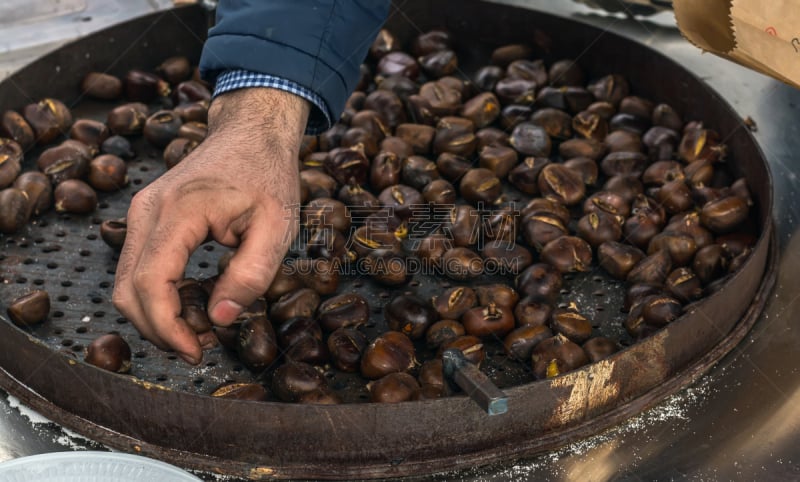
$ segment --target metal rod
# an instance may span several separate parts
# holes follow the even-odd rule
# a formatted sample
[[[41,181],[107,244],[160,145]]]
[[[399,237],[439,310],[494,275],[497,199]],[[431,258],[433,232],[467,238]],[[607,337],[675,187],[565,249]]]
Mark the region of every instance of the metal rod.
[[[506,413],[508,409],[507,396],[475,365],[467,360],[461,351],[456,349],[448,349],[443,354],[443,367],[445,376],[454,382],[475,402],[490,415],[497,415]]]

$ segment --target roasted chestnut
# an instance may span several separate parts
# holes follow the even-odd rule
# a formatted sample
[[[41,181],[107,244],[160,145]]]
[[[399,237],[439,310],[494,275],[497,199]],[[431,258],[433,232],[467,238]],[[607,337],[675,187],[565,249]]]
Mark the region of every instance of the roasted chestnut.
[[[627,97],[629,92],[629,85],[626,79],[622,76],[618,74],[610,74],[599,79],[589,84],[587,88],[594,96],[597,100],[606,101],[614,105],[619,105],[623,98]]]
[[[409,372],[416,364],[414,345],[405,334],[395,331],[386,331],[370,343],[364,352],[361,361],[361,374],[368,379],[377,379],[394,372]]]
[[[452,319],[445,319],[433,323],[428,329],[425,336],[427,346],[430,348],[437,348],[443,344],[465,334],[464,326],[459,322]]]
[[[303,258],[295,260],[294,267],[300,281],[307,287],[313,290],[320,295],[327,295],[332,294],[337,290],[339,282],[339,264],[325,259],[313,259]]]
[[[647,254],[652,254],[661,250],[665,250],[669,253],[673,266],[684,266],[691,263],[698,248],[695,240],[691,235],[681,232],[677,232],[665,230],[652,238],[648,246]]]
[[[119,135],[133,135],[141,133],[147,119],[148,111],[148,107],[142,103],[135,102],[121,105],[111,110],[108,114],[106,123],[112,133]]]
[[[690,209],[693,205],[690,189],[683,179],[675,179],[664,184],[657,192],[656,198],[663,207],[671,214],[679,213]]]
[[[592,324],[585,316],[572,310],[559,308],[554,310],[550,323],[550,327],[555,332],[563,335],[575,343],[580,344],[589,339],[592,333]]]
[[[477,139],[474,134],[475,128],[474,124],[469,120],[464,118],[449,116],[441,118],[436,126],[436,130],[433,142],[433,152],[438,155],[445,152],[449,152],[457,155],[467,157],[473,154],[477,146]]]
[[[633,246],[615,241],[608,241],[599,245],[597,249],[598,264],[615,278],[624,280],[635,265],[645,257],[645,253]]]
[[[514,314],[516,320],[517,326],[539,326],[547,324],[552,314],[554,307],[550,304],[540,301],[538,301],[534,297],[526,296],[515,305]]]
[[[540,342],[553,336],[552,332],[547,326],[539,325],[526,325],[515,329],[508,334],[504,340],[504,346],[506,354],[511,358],[521,362],[526,362],[531,359],[532,352],[535,346]]]
[[[539,190],[544,197],[552,199],[568,206],[574,205],[582,201],[585,196],[586,190],[582,176],[572,169],[561,164],[550,163],[543,168],[538,178],[538,184]]]
[[[523,122],[516,126],[513,130],[509,138],[510,145],[521,154],[526,156],[545,157],[549,156],[551,149],[551,141],[547,131],[538,125],[532,122]]]
[[[0,119],[0,136],[6,137],[14,141],[20,145],[23,150],[27,150],[33,146],[35,142],[35,138],[33,130],[23,116],[16,112],[11,110],[5,111]]]
[[[489,169],[499,178],[505,178],[511,170],[516,166],[518,158],[517,152],[512,148],[504,146],[484,146],[479,153],[479,165],[483,168]]]
[[[272,390],[280,400],[287,402],[293,402],[298,401],[303,397],[316,392],[329,392],[329,389],[322,373],[313,366],[304,362],[288,361],[274,370],[272,378]]]
[[[530,266],[516,278],[517,290],[531,300],[551,304],[555,303],[558,297],[563,284],[563,280],[560,271],[550,264],[542,263],[537,263]]]
[[[110,154],[125,159],[131,159],[135,154],[131,147],[130,142],[124,137],[118,135],[114,135],[107,138],[100,146],[100,152],[104,154]]]
[[[8,314],[14,324],[20,327],[28,327],[42,322],[48,317],[50,310],[50,300],[48,292],[44,290],[35,290],[13,300],[9,305],[7,309]]]
[[[478,366],[486,359],[486,351],[483,343],[480,338],[471,335],[460,336],[442,344],[437,354],[437,358],[441,358],[443,352],[450,349],[458,349],[468,361]]]
[[[211,101],[211,94],[208,88],[203,83],[193,80],[186,80],[188,81],[180,82],[172,91],[174,104],[178,105],[201,101]]]
[[[747,219],[749,210],[746,199],[736,195],[732,195],[713,201],[709,202],[703,206],[700,212],[700,219],[703,225],[715,233],[721,234],[731,231]]]
[[[581,346],[591,362],[594,363],[606,358],[620,350],[619,345],[614,341],[606,337],[599,336],[590,339]]]
[[[373,160],[370,167],[370,184],[374,189],[379,191],[399,183],[402,166],[401,158],[396,154],[392,152],[388,152],[384,151],[379,153]]]
[[[28,220],[29,214],[31,210],[30,203],[25,191],[13,187],[0,190],[0,233],[12,234],[22,228]]]
[[[72,126],[69,133],[70,138],[77,140],[87,145],[97,148],[110,136],[110,132],[107,126],[103,123],[94,120],[86,119],[78,119]]]
[[[460,286],[447,289],[440,295],[433,297],[433,306],[441,318],[446,319],[458,319],[468,310],[477,304],[477,295],[471,288]]]
[[[703,284],[707,284],[721,276],[726,271],[727,265],[727,260],[724,255],[724,249],[718,244],[710,244],[698,250],[695,254],[692,265],[693,271]]]
[[[433,78],[438,78],[452,74],[458,69],[458,59],[456,53],[451,50],[440,50],[418,58],[419,65],[428,77]]]
[[[475,204],[481,203],[494,204],[498,199],[502,191],[502,185],[500,179],[490,170],[483,168],[477,168],[468,170],[461,180],[459,186],[460,193],[464,199]]]
[[[559,153],[562,158],[567,159],[571,159],[577,157],[587,157],[596,161],[600,159],[606,153],[607,148],[604,144],[593,139],[579,139],[569,139],[559,144]]]
[[[304,207],[301,212],[300,220],[303,225],[310,229],[314,229],[330,227],[338,231],[343,233],[349,230],[351,222],[351,216],[345,204],[337,200],[329,198],[315,198]]]
[[[203,141],[207,135],[208,127],[205,123],[194,121],[189,121],[182,124],[178,130],[178,137],[186,138],[199,143]]]
[[[435,179],[425,186],[422,190],[422,195],[428,203],[436,205],[454,205],[457,198],[457,193],[454,186],[449,182],[443,179]]]
[[[526,157],[525,159],[510,170],[508,174],[508,181],[516,188],[526,194],[533,195],[539,194],[538,180],[541,170],[551,162],[547,157]]]
[[[40,144],[47,144],[53,141],[61,134],[68,131],[72,123],[72,116],[70,110],[60,101],[50,98],[45,98],[36,103],[26,105],[23,110],[23,116],[33,130],[36,140]]]
[[[401,332],[413,339],[419,339],[424,337],[428,328],[437,318],[436,313],[428,303],[412,295],[401,295],[391,300],[384,308],[384,313],[389,329]]]
[[[50,208],[53,202],[53,190],[52,185],[46,175],[37,171],[27,171],[15,179],[13,187],[25,192],[27,198],[29,209],[28,217],[38,215]]]
[[[105,334],[95,339],[88,345],[86,355],[84,360],[89,363],[105,370],[120,373],[126,373],[130,371],[131,365],[131,352],[130,347],[126,341],[118,334]]]
[[[452,182],[455,182],[461,179],[472,166],[471,163],[462,157],[451,153],[441,153],[436,160],[437,168],[443,177]]]
[[[402,219],[407,219],[412,216],[415,208],[424,205],[424,199],[421,193],[412,187],[400,184],[397,184],[386,188],[379,194],[378,198],[382,205],[390,209],[392,213]]]
[[[57,184],[68,179],[80,179],[85,177],[89,169],[89,161],[93,154],[93,149],[83,143],[73,140],[67,140],[57,146],[49,148],[42,152],[37,161],[37,167],[46,174],[53,184]]]
[[[474,336],[481,337],[493,336],[500,337],[504,336],[514,329],[515,323],[512,307],[499,306],[492,302],[485,306],[476,307],[469,310],[462,316],[461,321],[467,334]]]
[[[677,300],[669,296],[657,295],[646,297],[641,303],[642,309],[642,316],[645,323],[652,326],[659,327],[663,326],[675,320],[681,315],[683,311],[681,303]]]
[[[83,79],[81,85],[81,91],[90,97],[102,100],[114,100],[121,97],[123,85],[121,80],[117,77],[106,73],[94,72],[90,72]]]
[[[143,134],[146,140],[157,147],[162,148],[166,147],[170,142],[178,136],[178,132],[182,124],[181,118],[172,111],[162,110],[155,113],[146,119],[143,129]]]
[[[542,249],[540,255],[541,260],[552,265],[562,273],[577,271],[589,271],[592,259],[592,251],[590,245],[584,240],[580,238],[572,236],[562,236],[546,244]]]
[[[177,137],[170,142],[163,151],[163,157],[167,169],[170,169],[179,163],[199,145],[197,141],[183,137]]]
[[[357,372],[360,367],[361,356],[367,346],[367,339],[362,333],[354,328],[348,327],[337,329],[337,330],[330,334],[327,341],[328,348],[333,364],[339,369],[346,372]]]
[[[236,347],[239,358],[249,369],[255,372],[261,372],[268,369],[278,357],[278,348],[275,333],[272,325],[265,315],[254,315],[244,319],[240,326]]]
[[[377,66],[377,74],[386,77],[397,74],[407,77],[413,80],[417,78],[419,74],[419,65],[415,59],[409,55],[403,52],[389,52],[380,59]]]
[[[470,120],[474,125],[478,129],[488,126],[498,118],[501,109],[499,100],[492,92],[484,92],[465,102],[461,108],[460,115]]]
[[[530,251],[524,247],[512,241],[502,240],[495,240],[485,244],[480,254],[484,257],[484,268],[486,272],[496,274],[517,274],[529,266],[533,261],[533,257]]]
[[[379,379],[367,384],[370,394],[370,398],[372,402],[381,403],[395,403],[412,400],[416,397],[420,389],[420,386],[414,377],[407,373],[400,372],[387,374]]]
[[[376,60],[379,60],[388,53],[400,50],[400,43],[396,37],[387,29],[380,29],[369,49],[369,53],[370,57]]]
[[[156,71],[163,76],[166,80],[172,84],[176,84],[189,78],[192,73],[191,65],[188,59],[183,56],[175,56],[165,59],[156,69]]]
[[[89,165],[88,183],[95,189],[101,191],[116,191],[122,189],[128,182],[127,167],[124,161],[115,155],[105,154],[94,158]]]
[[[667,277],[664,283],[667,292],[683,303],[687,303],[699,299],[703,294],[703,287],[701,281],[690,268],[684,267],[679,267],[670,273]]]
[[[480,256],[469,248],[461,247],[455,247],[446,251],[442,257],[442,266],[445,275],[452,279],[461,281],[475,278],[483,273],[483,262]]]
[[[417,190],[421,190],[433,181],[439,178],[439,174],[435,163],[422,156],[410,156],[403,161],[402,165],[401,176],[403,183],[412,187]]]
[[[280,323],[294,317],[312,317],[316,311],[320,303],[319,293],[309,288],[300,288],[283,295],[276,301],[270,305],[270,318],[275,322]]]
[[[592,212],[582,217],[578,222],[576,231],[579,236],[588,242],[594,249],[602,244],[611,241],[618,241],[622,236],[623,232],[620,218],[604,213]]]
[[[397,126],[395,133],[396,136],[408,143],[416,154],[427,154],[431,152],[434,137],[436,130],[433,126],[421,124],[404,123]]]
[[[181,310],[180,317],[185,321],[187,325],[197,333],[203,333],[211,330],[212,326],[207,313],[207,294],[203,288],[197,280],[191,278],[187,278],[175,284],[176,286],[181,304]]]
[[[57,212],[65,212],[77,214],[87,214],[93,212],[97,206],[97,196],[94,190],[84,182],[76,179],[69,179],[62,182],[56,186],[54,193],[55,208]]]
[[[580,367],[589,363],[589,359],[587,355],[581,347],[561,334],[558,334],[550,338],[541,341],[533,348],[531,357],[533,374],[536,379],[552,378]]]
[[[660,250],[644,258],[633,267],[626,277],[627,282],[631,284],[643,283],[652,284],[661,284],[668,274],[672,269],[672,262],[668,251],[664,250]]]
[[[126,75],[124,80],[125,94],[130,101],[147,103],[153,101],[158,97],[165,97],[169,96],[170,92],[169,84],[165,81],[154,74],[138,70],[131,70]]]

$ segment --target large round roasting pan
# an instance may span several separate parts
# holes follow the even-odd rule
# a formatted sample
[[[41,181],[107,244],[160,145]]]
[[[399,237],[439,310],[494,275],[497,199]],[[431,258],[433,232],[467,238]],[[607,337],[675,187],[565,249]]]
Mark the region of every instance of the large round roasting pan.
[[[626,74],[636,94],[671,103],[687,119],[698,119],[722,133],[729,148],[728,164],[735,175],[746,177],[754,197],[759,239],[748,260],[723,288],[690,308],[684,316],[648,339],[631,345],[606,360],[550,380],[517,384],[513,367],[505,376],[503,362],[490,360],[488,367],[508,396],[508,413],[490,417],[466,396],[390,405],[361,403],[326,406],[231,401],[207,396],[214,385],[229,379],[244,380],[251,376],[221,349],[208,353],[203,366],[191,368],[146,344],[110,305],[115,257],[97,237],[99,220],[123,215],[131,195],[164,170],[158,155],[142,143],[136,145],[140,158],[130,164],[132,184],[122,192],[105,197],[95,217],[71,217],[46,214],[16,236],[0,236],[0,318],[11,299],[37,286],[48,290],[54,302],[50,320],[32,331],[22,331],[8,322],[0,323],[0,386],[56,422],[118,450],[144,454],[188,468],[252,478],[318,478],[343,479],[416,475],[480,465],[532,455],[590,435],[630,417],[693,382],[743,338],[761,310],[773,281],[771,180],[761,151],[728,104],[680,65],[643,45],[584,24],[532,11],[471,0],[408,1],[387,21],[390,28],[406,40],[431,27],[446,27],[463,43],[458,47],[462,68],[468,72],[497,45],[521,41],[550,49],[539,53],[548,61],[566,57],[576,58],[592,79],[613,71]],[[151,15],[97,33],[53,52],[0,83],[0,109],[17,108],[43,97],[59,97],[73,106],[77,117],[102,118],[109,105],[78,100],[78,81],[91,69],[122,75],[130,68],[152,68],[169,55],[186,55],[197,62],[207,26],[207,15],[199,8],[189,7]],[[574,279],[561,301],[576,300],[596,321],[601,332],[617,333],[622,286],[598,272]],[[132,377],[102,371],[81,361],[83,348],[99,334],[116,330],[128,339],[135,353]],[[211,276],[221,248],[210,243],[194,255],[188,276]],[[367,284],[363,289],[378,313],[388,294]],[[424,295],[439,288],[427,279],[412,288]],[[356,401],[365,394],[347,390],[347,380],[340,381],[344,398]]]

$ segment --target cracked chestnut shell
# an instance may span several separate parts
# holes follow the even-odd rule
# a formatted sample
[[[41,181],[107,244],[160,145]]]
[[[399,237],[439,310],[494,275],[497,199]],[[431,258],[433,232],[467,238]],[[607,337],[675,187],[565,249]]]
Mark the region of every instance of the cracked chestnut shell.
[[[575,139],[569,139],[559,144],[559,153],[563,159],[571,159],[577,157],[587,157],[593,160],[597,161],[606,153],[607,148],[604,144],[593,139]]]
[[[164,150],[162,156],[165,162],[167,169],[170,169],[179,163],[195,149],[199,144],[197,141],[183,137],[177,137],[168,144]]]
[[[422,189],[422,195],[428,203],[436,205],[451,205],[455,204],[457,197],[457,193],[455,187],[449,182],[443,179],[437,179],[432,181]]]
[[[23,116],[33,130],[37,143],[42,144],[47,144],[53,141],[62,133],[67,131],[70,127],[72,123],[72,115],[70,111],[61,101],[50,98],[45,98],[36,103],[26,105],[23,110]]]
[[[294,402],[298,401],[305,396],[318,392],[327,393],[329,389],[322,373],[313,366],[307,363],[294,361],[288,361],[274,370],[272,381],[272,390],[280,400],[287,402]]]
[[[464,313],[477,304],[477,296],[474,290],[468,287],[461,286],[453,287],[447,289],[439,295],[434,297],[432,301],[434,308],[441,318],[446,319],[460,319]]]
[[[683,303],[694,301],[702,297],[703,293],[703,288],[702,283],[698,276],[689,267],[679,267],[670,273],[667,277],[664,284],[667,292]]]
[[[538,179],[538,186],[541,193],[544,197],[552,199],[568,206],[577,204],[584,199],[586,193],[586,189],[581,175],[575,171],[561,164],[557,164],[551,163],[544,167],[540,173]]]
[[[28,214],[31,210],[30,203],[26,193],[20,189],[13,188],[0,189],[0,233],[12,234],[22,228],[27,222],[29,217]]]
[[[558,308],[554,310],[550,323],[550,326],[554,332],[561,334],[577,344],[581,344],[590,338],[592,333],[592,325],[586,316],[571,310]]]
[[[126,373],[130,371],[131,350],[127,342],[119,334],[105,334],[95,339],[88,345],[86,355],[84,359],[86,362],[108,371],[120,373]]]
[[[346,372],[357,372],[360,367],[361,357],[367,346],[367,340],[364,334],[352,327],[343,327],[331,333],[327,341],[328,349],[333,363],[336,368]]]
[[[113,249],[120,250],[124,244],[127,232],[127,225],[126,218],[111,219],[103,221],[100,226],[100,233],[101,237],[106,244]]]
[[[238,400],[265,401],[269,400],[269,393],[264,386],[258,383],[234,382],[223,384],[217,388],[210,394],[212,397]]]
[[[438,317],[436,312],[429,303],[413,295],[401,295],[392,299],[384,308],[384,315],[389,329],[402,333],[408,336],[412,339],[420,339],[424,337],[428,327],[436,321]]]
[[[466,247],[474,244],[478,241],[480,234],[480,219],[478,211],[470,206],[460,204],[452,207],[449,211],[448,216],[444,221],[444,225],[447,235],[452,241],[455,246]]]
[[[424,155],[430,153],[436,129],[432,126],[423,124],[404,123],[397,126],[395,133],[396,136],[404,141],[412,148],[414,153]]]
[[[558,334],[540,342],[533,348],[531,357],[533,374],[536,379],[552,378],[581,367],[589,363],[589,359],[587,355],[581,347],[561,334]]]
[[[482,203],[489,204],[494,204],[498,199],[502,193],[502,184],[499,178],[490,170],[483,168],[476,168],[468,170],[461,180],[459,186],[460,193],[464,199],[474,204]]]
[[[128,72],[124,79],[124,83],[125,95],[130,101],[148,103],[153,101],[159,97],[168,97],[171,91],[168,83],[154,74],[135,69]]]
[[[652,237],[648,246],[647,254],[652,254],[658,251],[663,250],[667,251],[674,266],[684,266],[691,263],[698,248],[695,239],[687,233],[666,230]]]
[[[93,146],[97,149],[110,135],[110,131],[104,123],[89,119],[79,119],[71,126],[69,133],[70,138],[77,140],[89,146]]]
[[[22,152],[22,147],[13,140],[0,138],[0,189],[10,186],[21,172]]]
[[[453,183],[461,179],[464,175],[473,165],[463,157],[450,153],[445,152],[439,155],[436,162],[437,168],[443,177]]]
[[[13,300],[9,305],[7,309],[8,314],[14,324],[20,327],[28,327],[43,322],[49,314],[51,305],[48,292],[44,290],[35,290]]]
[[[492,302],[485,306],[480,306],[470,309],[462,316],[461,321],[468,335],[480,337],[496,336],[501,338],[514,329],[515,322],[511,307],[502,307]]]
[[[300,222],[309,229],[332,228],[343,233],[349,230],[351,223],[351,217],[348,209],[345,204],[340,201],[326,197],[320,197],[312,200],[301,210]]]
[[[424,157],[415,155],[407,158],[402,162],[401,177],[403,183],[412,187],[417,190],[421,190],[433,181],[439,178],[439,173],[435,163]]]
[[[407,373],[401,372],[388,374],[366,385],[370,393],[370,401],[377,403],[397,403],[412,400],[416,398],[420,388],[419,384],[414,377]]]
[[[446,116],[441,118],[436,125],[436,130],[433,142],[433,152],[438,155],[445,152],[449,152],[461,156],[468,157],[473,154],[477,146],[477,139],[474,134],[475,128],[474,124],[468,119],[450,116]]]
[[[729,232],[734,229],[746,220],[749,212],[749,208],[746,199],[736,195],[732,195],[706,203],[702,208],[700,212],[700,219],[701,223],[714,233],[721,234]]]
[[[65,212],[77,214],[87,214],[93,212],[97,206],[97,196],[95,192],[89,185],[82,181],[75,179],[68,179],[57,185],[54,192],[55,210],[58,212]]]
[[[652,284],[661,284],[672,269],[672,260],[667,250],[661,250],[644,258],[635,265],[628,274],[626,278],[627,282],[631,284],[643,283]]]
[[[370,166],[370,184],[376,192],[381,191],[393,185],[399,184],[402,165],[401,158],[397,154],[392,152],[383,151],[375,156]]]
[[[470,120],[477,129],[487,127],[499,117],[501,108],[500,103],[496,96],[490,92],[483,92],[465,102],[461,108],[460,115]]]
[[[542,248],[540,255],[541,260],[552,265],[562,273],[578,271],[587,271],[590,269],[592,260],[592,250],[589,244],[583,239],[573,236],[562,236],[550,242]]]
[[[597,250],[598,264],[615,278],[624,280],[635,265],[645,257],[645,253],[633,246],[615,241],[608,241],[599,245]]]
[[[278,327],[276,334],[280,346],[286,359],[316,365],[322,365],[329,361],[330,356],[327,345],[323,340],[322,331],[318,323],[309,318],[297,317],[285,321]]]
[[[178,132],[183,122],[179,116],[172,111],[165,110],[161,110],[148,117],[143,128],[143,134],[146,140],[157,147],[164,148],[174,139],[178,136]]]
[[[395,331],[386,331],[370,343],[362,355],[361,364],[361,373],[364,377],[374,380],[395,372],[409,372],[416,364],[414,345],[405,334]]]
[[[395,215],[402,219],[406,220],[412,216],[415,206],[425,205],[424,198],[421,193],[412,187],[402,184],[398,184],[386,188],[379,194],[378,198],[382,205],[392,210]]]
[[[471,335],[463,335],[442,344],[437,353],[437,358],[440,359],[443,352],[449,349],[458,349],[468,361],[479,367],[486,357],[486,351],[482,340],[478,337]]]
[[[283,295],[274,302],[270,304],[270,318],[275,322],[280,323],[294,317],[312,317],[320,304],[320,298],[318,293],[312,289],[308,288],[300,288]]]
[[[508,181],[516,188],[525,194],[534,195],[539,194],[538,178],[543,168],[551,163],[548,157],[526,157],[524,160],[511,169],[508,173]]]
[[[85,177],[89,169],[89,163],[95,151],[88,146],[80,142],[73,140],[67,140],[57,146],[46,149],[42,152],[37,160],[37,167],[46,174],[53,184],[57,184],[68,179],[80,179]]]
[[[369,306],[366,300],[360,295],[353,293],[344,293],[328,299],[319,305],[317,312],[317,319],[322,327],[327,331],[331,332],[344,327],[357,327],[366,323],[369,319]]]
[[[486,146],[479,150],[479,164],[482,168],[486,168],[493,172],[499,178],[505,178],[511,170],[517,165],[518,157],[517,152],[512,148],[504,146]]]
[[[133,135],[141,133],[146,121],[148,117],[148,109],[147,105],[137,102],[120,105],[114,108],[108,113],[106,123],[113,134],[122,135]]]
[[[627,97],[629,93],[629,85],[627,81],[622,75],[616,74],[609,74],[589,84],[587,88],[594,96],[598,101],[606,101],[616,106],[619,105],[623,98]]]
[[[592,247],[596,248],[602,244],[609,241],[617,241],[621,239],[622,233],[621,219],[605,213],[593,213],[582,216],[578,222],[576,232],[580,237],[589,242]]]

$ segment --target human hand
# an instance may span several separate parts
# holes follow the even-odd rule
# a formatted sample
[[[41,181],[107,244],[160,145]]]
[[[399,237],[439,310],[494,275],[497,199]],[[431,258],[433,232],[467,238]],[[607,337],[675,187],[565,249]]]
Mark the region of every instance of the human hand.
[[[309,104],[300,97],[279,90],[256,88],[232,91],[216,98],[209,109],[209,136],[186,158],[135,196],[128,211],[128,230],[117,268],[113,302],[119,311],[132,322],[144,337],[163,349],[173,348],[188,363],[197,364],[202,358],[202,347],[213,343],[214,335],[210,332],[198,336],[180,316],[181,308],[176,285],[184,276],[184,269],[193,251],[209,237],[226,246],[239,246],[216,285],[208,303],[211,322],[224,326],[232,324],[241,311],[267,290],[297,229],[297,221],[291,208],[299,203],[298,151],[309,112]]]

